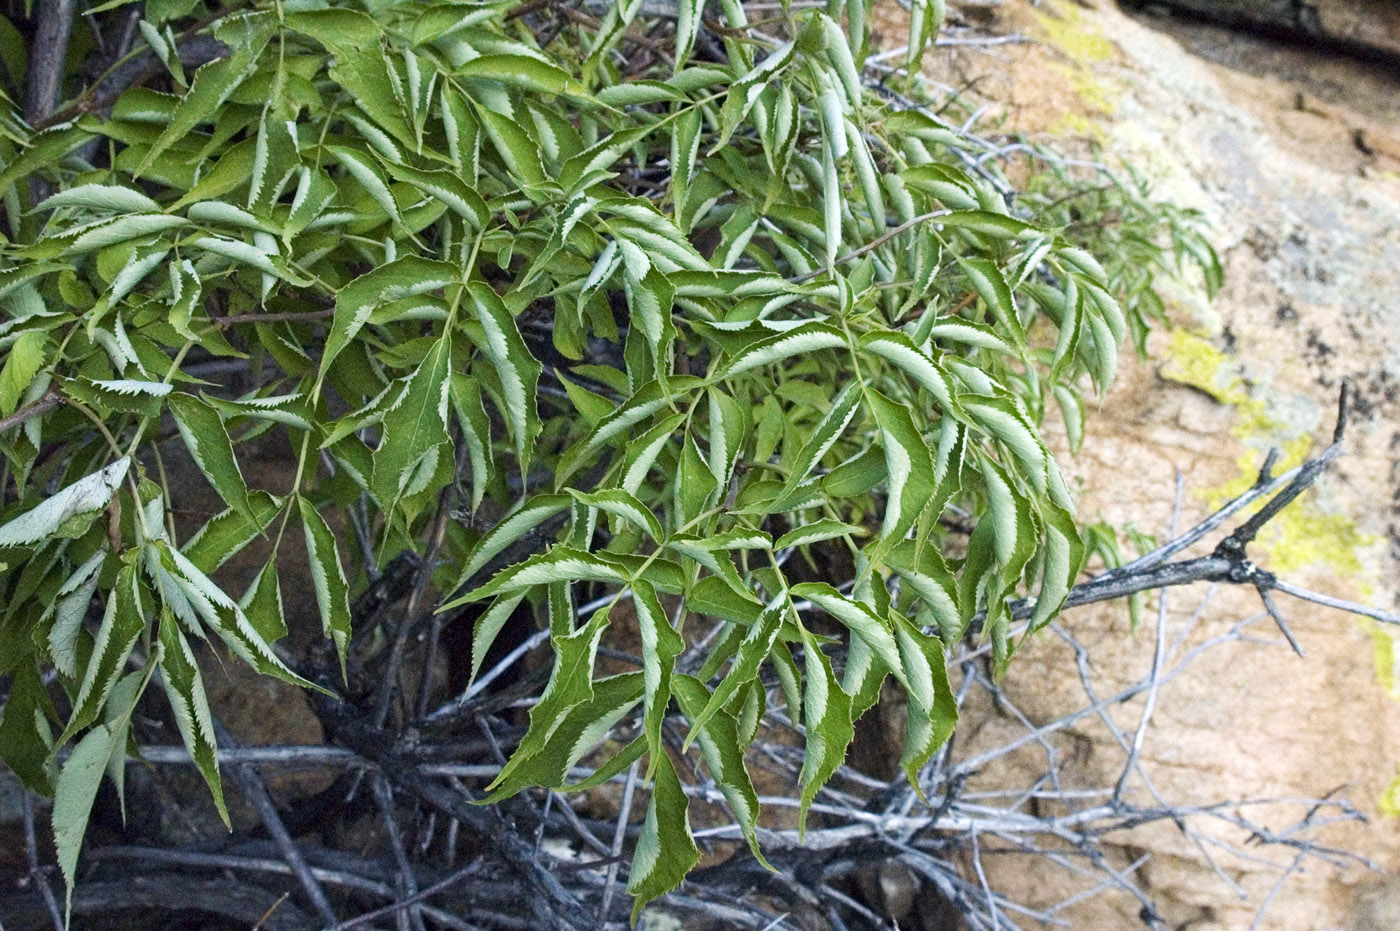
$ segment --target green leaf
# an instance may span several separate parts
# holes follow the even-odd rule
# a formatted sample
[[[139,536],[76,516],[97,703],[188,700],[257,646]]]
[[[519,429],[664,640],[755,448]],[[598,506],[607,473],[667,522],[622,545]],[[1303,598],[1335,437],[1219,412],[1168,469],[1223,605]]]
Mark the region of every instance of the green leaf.
[[[735,661],[706,704],[694,718],[685,743],[686,750],[713,716],[723,708],[742,686],[754,679],[762,662],[770,653],[781,629],[786,599],[781,594],[765,607],[739,646]]]
[[[137,640],[146,629],[146,621],[142,611],[137,576],[134,568],[129,562],[118,574],[115,585],[108,597],[103,619],[97,633],[77,697],[73,701],[73,711],[56,745],[62,746],[79,731],[97,719],[113,687],[122,674]]]
[[[129,262],[113,279],[106,299],[109,305],[114,305],[124,298],[153,270],[164,262],[171,248],[165,243],[157,243],[156,245],[137,249]]]
[[[546,185],[548,179],[545,173],[539,148],[530,135],[515,122],[485,106],[476,108],[475,112],[498,154],[512,175],[519,179],[527,194],[532,190]]]
[[[634,495],[639,491],[661,451],[668,445],[686,418],[681,414],[676,414],[664,419],[655,426],[627,444],[623,458],[624,468],[621,486],[627,492]]]
[[[976,292],[997,317],[1000,324],[1012,337],[1014,345],[1019,349],[1025,348],[1025,337],[1016,310],[1012,293],[996,263],[989,259],[976,257],[968,258],[959,257],[958,263]]]
[[[818,641],[810,632],[803,631],[806,688],[803,699],[803,717],[806,736],[804,763],[799,779],[801,790],[798,827],[799,835],[805,833],[807,812],[818,792],[842,763],[854,733],[851,717],[851,699],[836,680],[829,659],[820,651]]]
[[[655,542],[662,542],[664,534],[660,523],[650,509],[630,493],[619,489],[609,489],[599,492],[587,493],[570,489],[569,493],[579,502],[606,512],[629,522],[648,533]]]
[[[189,221],[182,217],[158,214],[132,214],[119,217],[91,228],[76,237],[65,251],[70,254],[83,254],[131,240],[152,236],[171,229],[188,225]]]
[[[471,549],[456,582],[453,586],[454,590],[467,583],[498,554],[549,519],[569,509],[572,499],[563,495],[542,495],[527,500],[518,508],[499,520]]]
[[[666,755],[663,726],[671,696],[671,682],[676,657],[685,649],[685,642],[679,633],[675,630],[650,584],[639,580],[632,585],[637,616],[643,663],[644,695],[644,719],[643,728],[650,756],[648,779],[653,775],[660,759]]]
[[[207,64],[196,71],[189,90],[181,99],[165,129],[147,152],[136,173],[143,174],[149,170],[159,155],[176,143],[186,138],[196,126],[212,118],[244,80],[256,69],[261,53],[268,41],[275,24],[271,13],[261,12],[235,15],[225,22],[218,36],[233,50],[230,57]]]
[[[678,400],[703,383],[701,379],[689,376],[670,378],[664,385],[658,381],[652,381],[642,386],[610,415],[598,423],[583,440],[568,450],[560,460],[556,473],[556,488],[563,488],[566,481],[583,463],[589,455],[662,409],[676,404]]]
[[[232,444],[221,418],[214,408],[194,396],[175,392],[168,397],[168,403],[181,436],[195,463],[224,501],[250,523],[257,521],[249,500],[247,486],[235,456]]]
[[[371,490],[390,517],[401,499],[432,490],[440,455],[452,456],[447,420],[451,350],[450,334],[438,339],[408,381],[395,404],[384,414],[380,444],[374,453]]]
[[[197,247],[207,252],[222,256],[235,264],[248,266],[266,275],[288,281],[294,284],[306,284],[290,274],[272,259],[275,249],[270,253],[242,241],[221,236],[205,235],[191,240],[188,245]]]
[[[820,485],[823,492],[835,498],[848,498],[862,494],[887,480],[889,474],[885,456],[879,447],[871,446],[837,466],[821,478]]]
[[[767,868],[772,869],[762,854],[756,834],[756,827],[760,809],[758,797],[744,763],[743,748],[747,743],[734,716],[724,711],[714,716],[697,738],[706,766],[723,795],[757,861]],[[693,718],[708,701],[709,693],[697,678],[679,674],[674,677],[673,684],[676,696],[684,713]],[[750,693],[762,696],[760,688]]]
[[[1041,585],[1036,597],[1035,610],[1030,622],[1029,633],[1033,633],[1048,623],[1062,608],[1070,590],[1073,586],[1086,556],[1086,548],[1072,517],[1066,510],[1048,505],[1041,510],[1044,521],[1044,548],[1045,554]]]
[[[548,744],[550,738],[571,710],[594,699],[592,676],[598,644],[609,620],[610,605],[595,612],[588,622],[576,630],[556,633],[551,639],[556,660],[550,678],[538,701],[530,710],[530,726],[517,748],[488,789],[493,790],[507,782],[515,771],[526,764]]]
[[[190,562],[206,574],[212,572],[264,532],[282,508],[280,502],[264,491],[252,490],[247,497],[252,519],[230,508],[209,519],[182,547],[182,551]]]
[[[307,499],[298,494],[297,503],[302,522],[316,601],[321,615],[324,634],[334,642],[344,675],[345,658],[352,630],[349,602],[349,589],[333,534],[323,517]]]
[[[615,724],[632,711],[641,699],[643,690],[642,672],[635,672],[602,679],[592,683],[592,698],[572,708],[557,724],[543,745],[499,779],[484,801],[495,802],[511,796],[529,786],[540,786],[567,790],[587,788],[594,781],[586,780],[574,786],[564,786],[569,769],[609,733]],[[623,767],[630,764],[629,752],[639,755],[645,744],[639,737],[628,750],[623,750]],[[598,772],[606,774],[607,766]]]
[[[280,585],[277,576],[277,562],[275,557],[268,560],[240,599],[239,605],[260,637],[269,643],[274,643],[287,635],[288,629],[286,624]]]
[[[378,166],[371,158],[362,152],[344,146],[326,145],[327,150],[365,190],[370,197],[384,212],[388,217],[401,227],[403,220],[387,180]]]
[[[262,674],[273,676],[294,685],[326,691],[288,668],[249,620],[239,605],[179,551],[171,548],[165,540],[147,542],[144,564],[166,604],[187,629],[198,633],[200,621],[212,629],[235,655]]]
[[[338,194],[336,186],[324,172],[304,165],[300,170],[300,175],[289,213],[283,224],[282,237],[284,244],[289,244],[330,206]]]
[[[627,891],[634,897],[632,920],[634,924],[647,903],[675,888],[699,861],[700,855],[691,833],[688,817],[688,799],[668,755],[663,754],[653,758],[655,780],[644,823],[633,857]]]
[[[888,500],[879,537],[888,545],[900,540],[924,509],[929,505],[936,489],[932,454],[914,422],[907,407],[896,404],[872,388],[866,392],[881,433],[888,479]]]
[[[896,677],[907,690],[911,686],[904,674],[894,636],[889,623],[867,605],[847,597],[826,583],[802,583],[791,587],[791,596],[806,599],[839,621],[873,650],[874,654]]]
[[[938,638],[926,635],[901,614],[894,616],[895,633],[905,676],[910,685],[907,691],[907,721],[904,745],[900,763],[911,786],[922,796],[919,780],[919,772],[932,755],[946,742],[953,732],[958,716],[957,702],[948,682],[943,644]]]
[[[827,324],[814,322],[799,326],[784,333],[759,341],[734,356],[711,380],[717,382],[732,378],[758,367],[785,360],[797,355],[804,355],[822,350],[840,348],[847,345],[846,337],[842,332]]]
[[[475,378],[453,371],[449,385],[450,397],[460,425],[463,439],[467,447],[472,477],[472,512],[479,508],[493,470],[490,423],[482,402],[480,384]]]
[[[1011,356],[1018,356],[1016,349],[996,334],[992,327],[954,317],[933,318],[926,329],[929,340],[944,340],[996,351]]]
[[[885,359],[900,368],[936,399],[944,412],[953,413],[958,411],[950,376],[944,368],[923,352],[903,333],[890,331],[870,333],[861,339],[859,345],[862,350]]]
[[[210,789],[217,811],[227,827],[230,823],[223,797],[217,761],[217,745],[213,727],[213,720],[197,661],[187,639],[170,613],[165,611],[159,625],[159,637],[162,649],[161,664],[164,688],[184,745]]]
[[[538,381],[542,367],[526,346],[512,315],[496,292],[483,282],[472,281],[468,289],[486,338],[482,349],[492,363],[501,382],[506,409],[505,413],[514,439],[521,476],[527,473],[535,439],[540,430],[536,396]]]
[[[1034,429],[1020,411],[1007,399],[965,395],[962,400],[965,410],[989,435],[1005,444],[1023,467],[1021,473],[1039,493],[1047,488],[1049,455]]]
[[[585,102],[593,99],[586,87],[559,68],[534,57],[510,54],[487,54],[475,58],[458,67],[455,74],[464,78],[485,78],[538,93],[566,95]]]
[[[487,654],[501,630],[524,598],[524,592],[513,596],[498,598],[489,609],[478,617],[475,623],[472,644],[472,659],[468,684],[473,683]]]
[[[10,346],[0,373],[0,416],[8,416],[16,410],[22,396],[46,361],[47,333],[41,330],[25,330]]]
[[[1003,576],[1008,582],[1013,581],[1032,554],[1035,543],[1035,527],[1031,513],[1031,502],[1017,491],[1003,469],[989,460],[981,462],[981,472],[986,486],[989,510],[983,519],[991,522],[994,536],[994,553],[1003,570]]]
[[[805,547],[817,542],[853,535],[862,536],[866,533],[864,528],[835,519],[822,519],[806,525],[800,526],[779,538],[773,545],[774,550],[781,550],[793,547]]]
[[[1085,412],[1083,400],[1077,391],[1065,385],[1054,385],[1053,392],[1062,415],[1071,452],[1077,454],[1082,445],[1084,434],[1084,422]]]
[[[78,860],[94,800],[113,749],[113,734],[106,725],[99,725],[82,738],[59,772],[55,792],[52,818],[56,855],[67,889],[67,914],[71,916],[71,904]]]
[[[801,482],[806,479],[844,432],[854,417],[861,399],[861,386],[857,381],[851,381],[840,390],[792,462],[789,475],[779,496],[780,501],[789,497]]]
[[[0,547],[29,545],[51,537],[73,537],[85,532],[94,514],[106,507],[116,489],[125,478],[130,464],[130,457],[124,457],[64,488],[25,513],[12,519],[0,527]]]
[[[98,550],[71,574],[59,589],[52,606],[53,622],[46,639],[49,655],[56,669],[71,679],[77,679],[79,658],[78,644],[84,621],[98,586],[99,578],[107,554],[105,550]]]
[[[158,203],[146,195],[132,188],[117,185],[83,184],[56,193],[40,203],[36,209],[55,209],[65,207],[74,207],[101,212],[120,214],[157,213],[162,209]]]
[[[53,778],[49,756],[54,741],[49,721],[53,716],[53,710],[36,665],[30,660],[18,664],[14,671],[7,699],[0,713],[0,759],[30,790],[46,795],[53,794]]]
[[[485,230],[490,223],[491,211],[479,194],[456,175],[446,170],[427,171],[400,164],[386,163],[387,171],[398,180],[408,183],[445,204],[452,211],[465,219],[477,230]]]
[[[430,260],[413,254],[388,263],[349,282],[338,290],[331,330],[327,337],[319,370],[322,379],[338,355],[357,335],[375,308],[383,304],[437,290],[461,281],[461,271],[450,263]]]
[[[444,606],[441,610],[504,593],[511,593],[554,582],[571,581],[590,581],[621,584],[626,584],[631,581],[627,571],[621,566],[597,555],[563,546],[554,546],[547,552],[500,571],[485,584]]]
[[[999,239],[1034,240],[1046,236],[1046,231],[1006,215],[983,210],[959,210],[940,216],[937,220],[938,224],[967,229]]]

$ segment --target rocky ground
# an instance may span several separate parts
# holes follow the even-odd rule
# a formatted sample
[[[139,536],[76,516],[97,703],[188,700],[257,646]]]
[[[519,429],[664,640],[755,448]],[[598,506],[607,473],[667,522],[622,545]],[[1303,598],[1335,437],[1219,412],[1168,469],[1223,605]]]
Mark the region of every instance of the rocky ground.
[[[984,122],[1133,164],[1153,180],[1158,196],[1198,208],[1208,216],[1226,271],[1225,288],[1213,305],[1186,288],[1172,311],[1182,330],[1153,335],[1153,361],[1129,366],[1092,424],[1074,471],[1081,482],[1081,515],[1160,534],[1169,523],[1175,474],[1185,477],[1184,525],[1249,484],[1270,444],[1296,457],[1327,444],[1339,382],[1350,378],[1360,395],[1345,457],[1304,504],[1263,543],[1269,567],[1318,590],[1394,608],[1400,540],[1400,397],[1400,84],[1400,66],[1370,54],[1350,58],[1334,45],[1288,43],[1159,15],[1129,16],[1112,4],[1006,0],[989,8],[992,29],[1033,40],[941,56],[934,77],[953,87],[970,87],[991,105]],[[1348,615],[1291,602],[1283,606],[1307,655],[1300,659],[1281,645],[1237,644],[1200,662],[1163,692],[1147,767],[1163,796],[1202,803],[1249,796],[1317,796],[1342,788],[1371,821],[1341,826],[1324,837],[1369,856],[1382,871],[1316,869],[1295,877],[1269,899],[1273,878],[1260,864],[1223,856],[1219,876],[1174,827],[1143,831],[1121,839],[1128,853],[1152,853],[1145,875],[1172,928],[1371,929],[1400,927],[1400,895],[1384,870],[1400,868],[1400,829],[1380,804],[1400,762],[1400,715],[1388,636]],[[1102,694],[1141,675],[1152,659],[1152,637],[1131,632],[1121,607],[1075,611],[1064,620],[1089,649]],[[1081,696],[1071,654],[1046,639],[1013,666],[1011,688],[1025,713],[1051,721]],[[1167,603],[1167,629],[1175,632],[1200,611],[1187,643],[1215,635],[1260,608],[1253,592],[1225,592],[1201,606],[1203,591],[1181,590]],[[1139,927],[1136,901],[1103,896],[1064,914],[1077,928]],[[1020,860],[990,876],[992,884],[1052,902],[1054,877]],[[1107,733],[1089,729],[1067,738],[1084,784],[1102,784]],[[995,715],[972,740],[998,738]],[[989,19],[987,3],[952,14]]]

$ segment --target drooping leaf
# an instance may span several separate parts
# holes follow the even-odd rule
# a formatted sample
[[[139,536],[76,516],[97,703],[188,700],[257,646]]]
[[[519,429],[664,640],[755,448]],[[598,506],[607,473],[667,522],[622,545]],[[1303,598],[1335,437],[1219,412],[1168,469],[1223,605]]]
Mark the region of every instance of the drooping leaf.
[[[162,648],[161,668],[164,687],[185,747],[212,793],[216,808],[225,824],[231,823],[224,803],[216,755],[217,745],[213,727],[213,721],[197,660],[185,636],[170,613],[165,612],[159,624],[159,638]]]
[[[343,670],[351,633],[351,618],[349,604],[349,589],[334,536],[325,520],[310,501],[297,495],[298,509],[301,517],[316,601],[321,615],[323,631],[334,643]]]
[[[495,291],[482,282],[471,282],[469,291],[486,338],[482,348],[494,366],[504,391],[507,418],[513,435],[521,474],[525,474],[529,467],[534,441],[540,429],[536,396],[538,380],[542,368],[524,343],[513,316]]]
[[[226,504],[252,524],[256,522],[245,480],[236,458],[231,441],[220,416],[210,405],[191,395],[173,392],[167,400],[182,438],[194,461]]]
[[[128,457],[123,457],[55,493],[27,512],[12,519],[0,527],[0,547],[29,545],[53,536],[66,537],[76,536],[85,531],[95,513],[106,507],[116,489],[125,478],[131,461]]]
[[[688,817],[688,799],[668,755],[662,754],[654,760],[654,783],[641,833],[632,860],[628,890],[634,899],[632,917],[634,923],[647,903],[675,888],[699,861],[700,855],[691,833]]]

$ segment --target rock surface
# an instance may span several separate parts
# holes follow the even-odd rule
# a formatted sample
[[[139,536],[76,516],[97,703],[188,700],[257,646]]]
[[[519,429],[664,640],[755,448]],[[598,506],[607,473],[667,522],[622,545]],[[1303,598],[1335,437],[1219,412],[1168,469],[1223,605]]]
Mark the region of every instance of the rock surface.
[[[1395,609],[1400,532],[1400,387],[1400,112],[1400,84],[1393,71],[1208,29],[1134,20],[1110,5],[1006,1],[997,10],[997,30],[1036,37],[1039,42],[940,55],[935,78],[952,87],[973,86],[993,108],[986,122],[1124,160],[1155,181],[1157,196],[1204,211],[1226,268],[1226,287],[1213,305],[1184,290],[1173,313],[1183,331],[1153,335],[1153,362],[1129,365],[1091,424],[1084,455],[1070,463],[1081,485],[1080,516],[1162,534],[1170,521],[1175,474],[1185,477],[1181,524],[1188,527],[1249,482],[1270,444],[1298,455],[1327,444],[1340,380],[1351,378],[1359,395],[1346,456],[1264,544],[1266,564],[1297,584]],[[1321,796],[1341,787],[1371,822],[1327,827],[1319,838],[1368,856],[1385,870],[1400,867],[1400,829],[1378,806],[1400,763],[1400,705],[1386,690],[1394,682],[1388,636],[1347,615],[1292,601],[1282,605],[1308,656],[1293,656],[1266,619],[1254,630],[1262,642],[1236,643],[1206,655],[1162,691],[1144,763],[1160,794],[1177,803],[1269,796]],[[1214,875],[1200,849],[1169,824],[1124,835],[1124,864],[1143,851],[1151,855],[1143,876],[1170,926],[1212,931],[1391,927],[1397,895],[1386,874],[1321,868],[1298,874],[1270,897],[1277,872],[1213,846],[1222,871]],[[1068,613],[1063,622],[1090,651],[1094,685],[1102,695],[1136,680],[1151,664],[1153,641],[1147,626],[1134,637],[1122,607],[1102,606]],[[1013,663],[1008,689],[1030,720],[1055,720],[1083,700],[1072,652],[1045,636]],[[1170,637],[1184,631],[1186,650],[1260,611],[1253,591],[1184,589],[1169,594],[1165,617]],[[1057,745],[1082,788],[1112,783],[1121,756],[1108,731],[1092,722]],[[1021,860],[990,868],[990,882],[1028,902],[1055,902],[1065,894],[1063,872]],[[1111,894],[1090,899],[1059,915],[1078,928],[1141,928],[1136,900]],[[1323,23],[1342,23],[1360,41],[1364,10],[1400,16],[1400,5],[1373,3],[1314,4]],[[971,751],[1004,739],[994,709],[981,722],[966,716]],[[1212,839],[1240,847],[1247,839],[1222,828]],[[1142,704],[1132,703],[1118,724],[1131,729]],[[1017,786],[1016,760],[1008,760],[1004,777]],[[1024,772],[1038,772],[1043,760],[1023,760]],[[1400,47],[1400,27],[1381,32]]]
[[[1294,34],[1302,39],[1320,39],[1389,54],[1400,54],[1400,4],[1392,0],[1131,0],[1126,6],[1160,6],[1172,8],[1218,22]]]

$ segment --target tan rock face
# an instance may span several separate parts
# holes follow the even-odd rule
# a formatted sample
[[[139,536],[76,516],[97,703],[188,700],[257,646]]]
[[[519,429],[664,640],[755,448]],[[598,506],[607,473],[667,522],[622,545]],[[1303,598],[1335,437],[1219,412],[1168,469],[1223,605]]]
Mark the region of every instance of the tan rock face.
[[[1045,44],[939,55],[936,79],[956,87],[974,84],[1009,129],[1075,145],[1075,136],[1135,165],[1156,183],[1157,196],[1200,209],[1210,218],[1226,270],[1226,287],[1212,307],[1183,292],[1175,317],[1194,337],[1153,336],[1153,362],[1129,365],[1091,424],[1081,457],[1066,462],[1080,490],[1080,515],[1163,536],[1171,517],[1175,475],[1185,477],[1181,524],[1188,527],[1249,481],[1269,444],[1319,451],[1329,439],[1340,381],[1349,377],[1359,392],[1346,455],[1256,555],[1298,585],[1395,609],[1400,489],[1400,388],[1400,163],[1393,158],[1400,84],[1382,69],[1331,59],[1312,61],[1299,49],[1264,58],[1235,50],[1234,65],[1266,64],[1256,73],[1213,63],[1103,2],[1093,8],[1006,0],[997,11],[999,28],[1046,37]],[[1376,679],[1372,634],[1352,616],[1288,600],[1280,603],[1308,656],[1294,657],[1267,618],[1249,628],[1251,638],[1206,652],[1163,690],[1144,754],[1145,770],[1162,797],[1179,805],[1251,797],[1319,797],[1340,787],[1371,820],[1321,829],[1320,840],[1363,853],[1385,869],[1400,868],[1400,830],[1376,805],[1400,762],[1400,706]],[[1208,840],[1198,848],[1169,823],[1122,835],[1122,867],[1144,852],[1152,856],[1139,875],[1162,906],[1168,927],[1249,929],[1279,872],[1247,856],[1251,850],[1287,865],[1286,852],[1247,848],[1242,833],[1223,825],[1201,827]],[[1257,927],[1283,930],[1394,927],[1396,893],[1381,875],[1314,867],[1278,890]],[[1150,666],[1154,640],[1148,623],[1134,636],[1121,605],[1069,612],[1062,622],[1090,652],[1093,685],[1100,696],[1139,679]],[[1073,654],[1065,644],[1046,634],[1013,663],[1007,692],[1030,720],[1053,721],[1084,702]],[[1253,591],[1222,590],[1203,603],[1204,588],[1171,591],[1165,612],[1167,634],[1188,651],[1261,610]],[[1088,721],[1053,742],[1078,788],[1111,784],[1124,758],[1102,722]],[[1029,903],[1056,901],[1066,895],[1064,872],[1023,858],[990,864],[992,884]],[[1140,927],[1137,901],[1109,893],[1060,914],[1078,928]],[[1359,36],[1400,6],[1378,2],[1314,4],[1327,26]],[[964,753],[995,746],[1015,729],[995,708],[965,714]],[[1030,751],[1003,761],[981,778],[1018,787],[1044,766]],[[1139,700],[1113,712],[1120,727],[1132,729],[1142,708]],[[1279,829],[1297,818],[1282,806],[1261,816]],[[1229,62],[1228,38],[1213,32],[1211,57]],[[1192,387],[1204,367],[1218,377],[1210,394]],[[1400,28],[1385,27],[1383,37],[1400,44]]]
[[[1300,38],[1324,39],[1336,42],[1353,44],[1391,53],[1400,53],[1400,5],[1390,0],[1225,0],[1153,0],[1159,4],[1223,22],[1296,34]],[[1134,0],[1124,6],[1144,6],[1143,0]]]

